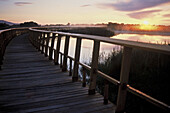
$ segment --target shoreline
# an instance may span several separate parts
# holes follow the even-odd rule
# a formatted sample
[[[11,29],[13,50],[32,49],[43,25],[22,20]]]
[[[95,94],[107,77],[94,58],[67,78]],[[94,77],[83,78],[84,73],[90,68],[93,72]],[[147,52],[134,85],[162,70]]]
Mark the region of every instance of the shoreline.
[[[112,30],[110,30],[115,32],[115,35],[122,34],[135,34],[148,35],[155,35],[166,36],[170,36],[170,32],[154,32],[140,31],[118,31],[114,30],[116,31]]]

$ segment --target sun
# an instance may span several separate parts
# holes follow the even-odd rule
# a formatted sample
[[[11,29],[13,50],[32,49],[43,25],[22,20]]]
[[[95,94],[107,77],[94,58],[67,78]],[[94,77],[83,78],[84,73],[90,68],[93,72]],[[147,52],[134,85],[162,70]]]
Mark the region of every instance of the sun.
[[[143,21],[143,24],[148,25],[150,23],[147,21]]]

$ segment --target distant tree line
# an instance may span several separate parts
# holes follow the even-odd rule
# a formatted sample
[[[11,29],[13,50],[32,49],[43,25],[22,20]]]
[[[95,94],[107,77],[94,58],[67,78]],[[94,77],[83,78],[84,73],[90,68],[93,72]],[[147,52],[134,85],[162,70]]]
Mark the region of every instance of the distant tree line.
[[[59,30],[57,31],[67,32],[74,33],[85,34],[94,35],[101,36],[110,37],[115,35],[115,33],[114,32],[109,30],[105,27],[83,27],[81,28],[77,27],[79,28],[66,29],[68,30],[61,29],[63,30]]]
[[[8,24],[4,23],[0,23],[0,30],[11,28],[10,27]]]
[[[18,24],[11,25],[11,26],[5,23],[0,23],[0,30],[11,28],[25,27],[37,27],[41,25],[38,25],[38,23],[31,21],[30,22],[26,22]]]
[[[107,26],[109,28],[114,29],[112,30],[125,31],[144,31],[159,32],[170,32],[170,26],[160,25],[148,25],[134,24],[128,24],[120,23],[122,24],[109,22]],[[142,25],[144,28],[143,29],[141,29]],[[146,30],[145,28],[146,27]]]

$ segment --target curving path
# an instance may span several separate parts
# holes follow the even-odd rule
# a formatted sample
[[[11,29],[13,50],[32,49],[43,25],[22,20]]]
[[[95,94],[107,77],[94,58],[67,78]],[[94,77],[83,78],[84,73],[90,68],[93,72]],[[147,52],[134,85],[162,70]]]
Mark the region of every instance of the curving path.
[[[30,44],[26,34],[17,37],[13,39],[7,47],[6,52],[3,63],[2,69],[0,72],[0,113],[7,113],[9,112],[16,113],[72,113],[114,113],[114,105],[110,103],[106,105],[103,104],[103,96],[99,95],[98,93],[94,95],[88,95],[88,88],[83,88],[80,82],[72,82],[71,78],[67,72],[61,72],[59,66],[54,65],[53,62],[48,60],[48,58],[43,55],[39,52]]]

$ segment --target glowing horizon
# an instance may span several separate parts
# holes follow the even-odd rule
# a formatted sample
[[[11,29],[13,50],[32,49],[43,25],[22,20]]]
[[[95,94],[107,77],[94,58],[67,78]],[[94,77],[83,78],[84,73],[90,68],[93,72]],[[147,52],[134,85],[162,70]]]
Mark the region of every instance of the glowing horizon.
[[[61,0],[63,1],[55,0],[49,0],[51,1],[43,0],[24,0],[20,1],[16,0],[0,0],[0,16],[1,14],[0,20],[4,20],[16,23],[20,23],[28,21],[34,21],[38,23],[43,25],[48,24],[64,24],[68,23],[75,24],[87,24],[106,23],[111,22],[115,23],[136,24],[143,24],[144,21],[148,21],[150,25],[170,25],[170,1],[166,0],[160,0],[152,1],[148,2],[148,0],[142,0],[144,1],[136,0],[85,0],[87,1],[81,0]]]

